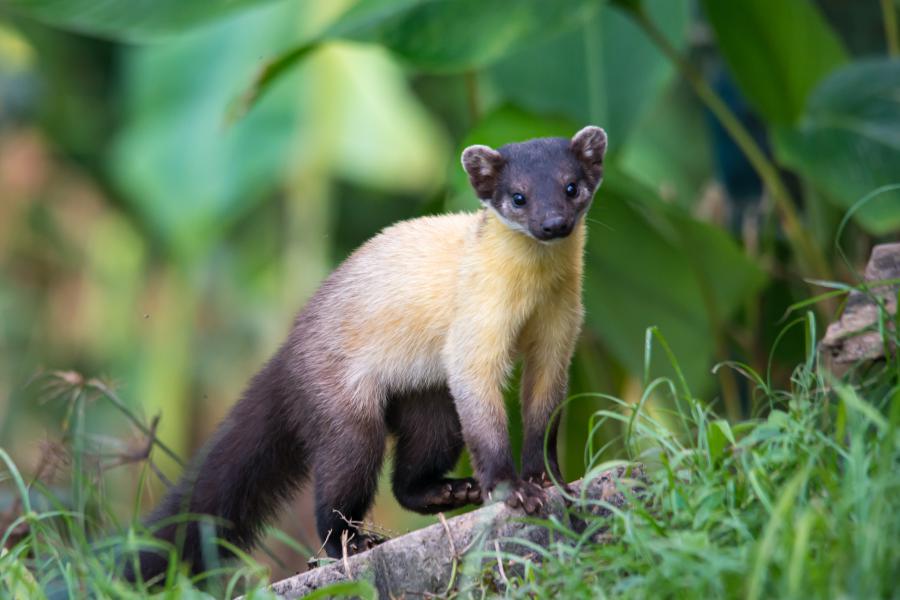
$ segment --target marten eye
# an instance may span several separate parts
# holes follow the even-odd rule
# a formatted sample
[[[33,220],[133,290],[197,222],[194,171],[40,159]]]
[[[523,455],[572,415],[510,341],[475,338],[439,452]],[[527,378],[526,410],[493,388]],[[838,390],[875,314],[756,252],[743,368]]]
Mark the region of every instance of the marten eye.
[[[517,207],[522,207],[526,205],[527,201],[524,195],[520,193],[514,193],[512,196],[513,204]]]
[[[569,183],[565,189],[566,195],[570,197],[575,197],[578,193],[578,189],[575,183]]]

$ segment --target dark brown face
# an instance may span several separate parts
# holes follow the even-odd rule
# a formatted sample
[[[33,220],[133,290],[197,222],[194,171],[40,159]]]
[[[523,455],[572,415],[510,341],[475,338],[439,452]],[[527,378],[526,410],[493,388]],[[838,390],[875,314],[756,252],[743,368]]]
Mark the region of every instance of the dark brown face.
[[[462,163],[479,198],[499,215],[506,224],[540,241],[548,241],[568,236],[589,207],[594,194],[602,179],[607,139],[603,129],[591,126],[581,129],[571,140],[563,138],[542,138],[506,145],[494,150],[486,146],[470,146],[463,152]]]

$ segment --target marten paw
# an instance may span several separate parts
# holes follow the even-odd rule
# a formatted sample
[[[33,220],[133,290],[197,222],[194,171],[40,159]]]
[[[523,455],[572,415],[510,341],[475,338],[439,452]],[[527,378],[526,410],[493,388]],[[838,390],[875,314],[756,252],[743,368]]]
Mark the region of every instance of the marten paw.
[[[523,479],[528,482],[541,486],[543,488],[547,488],[555,486],[553,482],[545,471],[538,472],[540,473],[525,476],[523,473]]]
[[[364,552],[371,549],[387,540],[387,538],[373,533],[356,533],[351,536],[347,543],[347,552],[348,556]]]
[[[505,499],[506,504],[511,508],[517,509],[521,508],[529,515],[539,514],[544,508],[547,502],[546,492],[543,487],[533,482],[522,480],[514,481]]]
[[[543,470],[538,473],[530,475],[523,475],[523,479],[528,482],[538,485],[545,489],[555,487],[561,487],[566,493],[571,493],[571,489],[561,478],[557,478],[556,482]]]
[[[477,504],[482,502],[481,488],[476,480],[472,478],[461,478],[459,479],[446,479],[426,494],[426,503],[431,508],[449,509],[461,507],[470,504]]]
[[[397,492],[397,497],[402,506],[410,510],[426,514],[432,514],[466,506],[472,504],[480,504],[482,500],[482,493],[480,485],[475,479],[468,478],[460,479],[442,479],[414,489],[400,488]]]

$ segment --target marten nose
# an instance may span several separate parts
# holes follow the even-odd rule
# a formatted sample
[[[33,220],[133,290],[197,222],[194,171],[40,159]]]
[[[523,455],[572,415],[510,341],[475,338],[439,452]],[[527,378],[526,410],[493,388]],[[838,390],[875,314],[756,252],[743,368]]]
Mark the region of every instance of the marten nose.
[[[541,227],[544,234],[551,238],[562,237],[569,233],[569,225],[564,217],[560,215],[553,215],[543,220]]]

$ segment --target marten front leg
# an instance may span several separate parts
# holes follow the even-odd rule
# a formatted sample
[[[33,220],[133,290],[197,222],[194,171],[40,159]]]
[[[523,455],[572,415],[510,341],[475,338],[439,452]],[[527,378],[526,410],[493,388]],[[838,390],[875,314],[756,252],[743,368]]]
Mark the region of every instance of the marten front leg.
[[[542,490],[531,485],[527,485],[517,476],[510,447],[505,408],[502,394],[498,388],[493,394],[473,392],[471,387],[450,383],[459,414],[463,433],[483,496],[486,500],[505,499],[509,505],[515,508],[522,507],[529,513],[538,512],[544,503]]]
[[[557,443],[560,415],[556,410],[566,397],[568,381],[568,370],[581,322],[582,309],[576,295],[577,288],[568,295],[564,294],[553,303],[542,307],[524,329],[522,339],[525,364],[522,382],[521,400],[523,411],[524,436],[522,460],[522,478],[545,487],[551,487],[556,482],[565,485],[558,462]]]
[[[558,366],[554,369],[547,369],[547,364],[526,356],[521,395],[524,435],[522,454],[522,478],[545,487],[551,487],[554,481],[564,483],[558,461],[557,443],[560,418],[558,412],[554,417],[554,412],[565,397],[567,388],[566,372]]]
[[[546,504],[545,491],[539,486],[525,481],[517,476],[511,452],[502,386],[511,367],[511,344],[504,334],[516,328],[502,321],[484,320],[480,329],[462,328],[451,331],[446,350],[449,375],[449,385],[460,421],[464,440],[469,450],[483,497],[487,500],[502,499],[512,508],[521,508],[531,515],[539,512]],[[484,328],[491,323],[496,329],[489,331]]]

